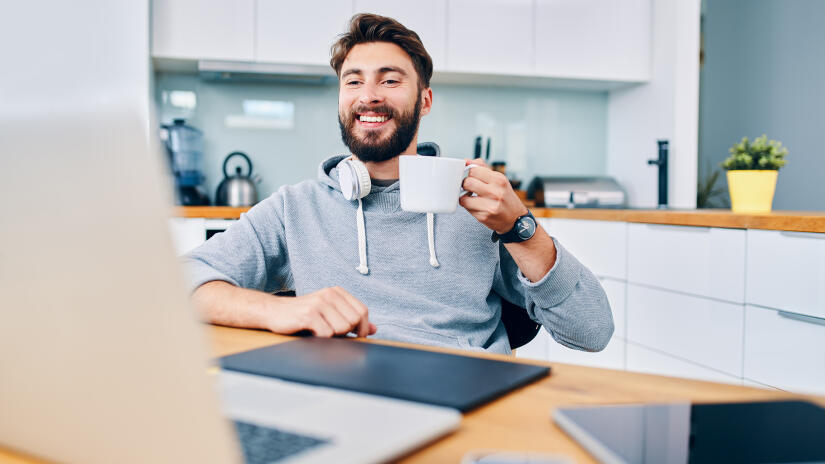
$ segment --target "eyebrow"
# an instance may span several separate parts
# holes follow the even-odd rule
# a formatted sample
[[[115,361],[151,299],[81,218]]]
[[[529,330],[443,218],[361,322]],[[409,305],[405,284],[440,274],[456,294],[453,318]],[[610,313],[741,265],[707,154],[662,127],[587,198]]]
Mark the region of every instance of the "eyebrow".
[[[393,66],[385,66],[378,69],[378,74],[385,74],[391,72],[396,72],[404,76],[408,75],[406,71],[399,67]],[[344,71],[341,75],[341,79],[354,74],[362,74],[362,69],[353,68]]]

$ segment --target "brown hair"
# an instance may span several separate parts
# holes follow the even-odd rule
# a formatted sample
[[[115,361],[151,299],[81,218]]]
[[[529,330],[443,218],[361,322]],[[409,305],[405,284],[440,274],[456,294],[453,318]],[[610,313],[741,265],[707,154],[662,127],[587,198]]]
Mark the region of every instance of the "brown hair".
[[[419,78],[419,85],[421,89],[429,87],[433,70],[432,59],[424,47],[417,33],[407,28],[397,21],[391,18],[367,13],[360,13],[351,18],[348,31],[340,35],[338,39],[332,46],[330,64],[339,77],[341,68],[346,57],[355,45],[372,42],[387,42],[395,44],[402,48],[410,57]]]

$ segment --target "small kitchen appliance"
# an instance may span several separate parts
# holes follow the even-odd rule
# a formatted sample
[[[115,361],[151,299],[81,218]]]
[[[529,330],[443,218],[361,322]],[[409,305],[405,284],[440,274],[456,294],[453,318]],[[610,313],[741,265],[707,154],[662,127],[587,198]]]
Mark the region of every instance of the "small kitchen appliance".
[[[169,158],[171,168],[175,181],[176,200],[178,204],[186,206],[198,206],[210,204],[208,196],[201,190],[200,186],[206,178],[202,173],[201,168],[203,153],[203,133],[196,128],[186,124],[184,119],[175,119],[172,124],[166,124],[161,126],[160,136],[166,148]]]
[[[530,183],[527,189],[527,199],[535,200],[536,206],[545,207],[584,208],[625,208],[627,196],[625,190],[611,177],[563,177],[537,176]]]
[[[240,207],[251,206],[257,203],[257,191],[255,185],[255,181],[252,177],[252,163],[249,157],[243,152],[232,152],[224,159],[223,168],[224,178],[217,188],[215,204],[221,206],[225,206]],[[240,157],[244,159],[248,167],[247,174],[243,176],[241,166],[236,166],[234,175],[230,176],[227,169],[230,159],[235,157]]]

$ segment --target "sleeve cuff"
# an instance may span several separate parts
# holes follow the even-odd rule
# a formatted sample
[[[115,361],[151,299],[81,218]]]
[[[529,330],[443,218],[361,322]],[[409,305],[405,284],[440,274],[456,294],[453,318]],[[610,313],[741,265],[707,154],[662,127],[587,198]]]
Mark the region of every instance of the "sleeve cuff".
[[[239,283],[230,277],[218,271],[211,267],[196,260],[184,258],[184,261],[188,261],[184,267],[185,273],[185,281],[187,290],[190,295],[202,285],[211,281],[224,281],[236,286],[240,286]]]
[[[517,276],[530,298],[541,307],[548,308],[556,306],[568,298],[574,290],[580,279],[582,265],[560,245],[556,239],[552,237],[556,251],[556,260],[553,266],[538,282],[530,282],[519,269]]]

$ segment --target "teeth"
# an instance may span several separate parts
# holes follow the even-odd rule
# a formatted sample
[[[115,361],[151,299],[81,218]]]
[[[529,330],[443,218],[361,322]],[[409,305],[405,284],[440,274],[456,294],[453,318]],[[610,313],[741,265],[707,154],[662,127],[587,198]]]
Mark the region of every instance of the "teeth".
[[[365,122],[383,122],[387,120],[387,116],[367,116],[361,115],[359,118],[360,121]]]

